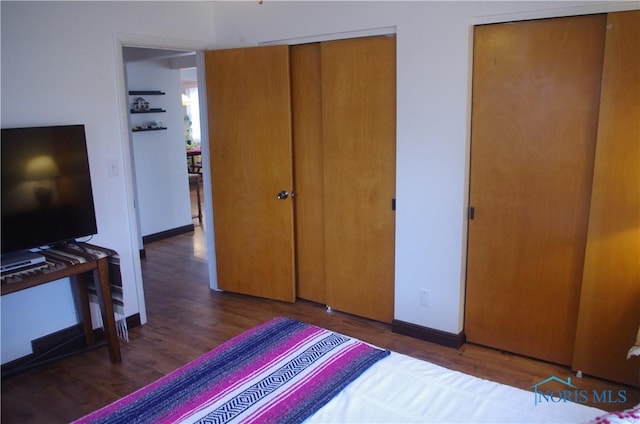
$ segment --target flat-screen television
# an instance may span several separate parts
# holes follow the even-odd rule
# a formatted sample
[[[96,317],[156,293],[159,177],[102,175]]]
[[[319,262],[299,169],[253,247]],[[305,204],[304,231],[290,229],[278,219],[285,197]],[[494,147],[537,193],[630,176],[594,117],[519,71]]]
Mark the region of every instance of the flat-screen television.
[[[0,233],[2,254],[73,241],[96,234],[97,229],[84,125],[63,125],[38,127],[1,129],[0,144],[1,184],[1,222]]]

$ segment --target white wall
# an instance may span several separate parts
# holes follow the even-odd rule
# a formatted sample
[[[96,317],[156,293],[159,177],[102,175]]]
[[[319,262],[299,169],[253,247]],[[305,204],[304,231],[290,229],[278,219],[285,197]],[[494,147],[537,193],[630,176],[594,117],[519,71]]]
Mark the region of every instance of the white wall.
[[[588,13],[625,8],[638,7],[638,3],[620,6],[610,2],[437,2],[433,1],[385,2],[280,2],[265,0],[261,6],[250,2],[221,2],[215,4],[214,28],[217,47],[242,47],[277,41],[295,43],[350,36],[350,32],[395,27],[397,35],[397,193],[396,239],[395,319],[457,334],[463,329],[464,295],[466,250],[466,216],[468,193],[471,51],[472,24]],[[419,307],[419,291],[423,288],[429,291],[430,308]]]
[[[131,236],[137,231],[133,210],[132,179],[127,137],[128,128],[121,48],[122,44],[195,50],[209,47],[212,39],[212,4],[204,2],[15,2],[2,1],[0,5],[1,21],[1,127],[80,123],[85,123],[99,234],[91,241],[117,250],[121,256],[126,315],[141,314],[141,320],[146,321],[145,305],[140,303],[142,284],[137,238]],[[1,300],[1,359],[3,363],[31,353],[30,340],[76,324],[78,319],[72,305],[69,283],[56,283],[5,296]],[[112,160],[117,161],[119,175],[112,177],[107,176],[107,163]]]
[[[181,69],[172,69],[168,60],[147,60],[127,63],[126,70],[128,90],[139,90],[162,91],[166,95],[156,96],[129,96],[130,104],[136,97],[142,97],[149,102],[151,108],[163,108],[167,113],[156,113],[132,114],[130,118],[132,125],[146,125],[149,121],[161,120],[167,130],[132,132],[133,154],[141,232],[142,237],[192,224],[187,169],[183,111],[181,100]]]

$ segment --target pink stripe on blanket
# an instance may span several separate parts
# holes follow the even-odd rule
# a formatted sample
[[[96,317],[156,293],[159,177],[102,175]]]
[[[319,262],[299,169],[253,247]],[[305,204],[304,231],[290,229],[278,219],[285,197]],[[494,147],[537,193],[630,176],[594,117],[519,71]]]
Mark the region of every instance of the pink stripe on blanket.
[[[309,326],[292,337],[287,338],[282,345],[275,349],[267,351],[265,355],[256,358],[247,362],[243,368],[229,377],[229,379],[212,386],[198,395],[193,397],[189,402],[182,405],[177,409],[171,413],[163,417],[164,422],[179,422],[187,416],[195,414],[209,407],[235,390],[249,382],[267,370],[272,368],[285,359],[303,345],[311,341],[319,336],[323,336],[325,332],[323,329]]]
[[[262,330],[262,328],[268,326],[270,322],[266,322],[250,329],[231,339],[225,342],[214,349],[166,375],[120,399],[98,410],[91,414],[91,420],[97,420],[107,416],[120,408],[124,405],[128,404],[134,399],[143,397],[144,395],[160,388],[167,384],[178,376],[198,367],[198,366],[212,357],[230,350],[234,346],[243,341],[249,339],[255,334]],[[85,421],[79,420],[74,423],[81,423]],[[92,421],[86,421],[88,424]]]
[[[369,348],[361,344],[351,344],[343,348],[341,352],[336,354],[329,360],[324,362],[318,367],[308,374],[301,380],[293,383],[288,389],[276,395],[245,419],[243,422],[250,423],[272,423],[277,422],[280,415],[280,410],[289,408],[302,402],[308,394],[313,392],[317,388],[325,385],[339,373],[341,366],[347,361],[349,362],[356,358]]]

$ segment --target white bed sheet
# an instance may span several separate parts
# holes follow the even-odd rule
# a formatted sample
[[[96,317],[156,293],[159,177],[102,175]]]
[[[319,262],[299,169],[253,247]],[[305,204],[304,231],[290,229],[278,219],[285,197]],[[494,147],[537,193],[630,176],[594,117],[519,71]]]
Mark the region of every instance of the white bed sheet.
[[[547,403],[534,404],[533,392],[478,378],[393,352],[389,356],[376,363],[306,421],[310,423],[586,423],[607,412],[599,409],[571,402]]]

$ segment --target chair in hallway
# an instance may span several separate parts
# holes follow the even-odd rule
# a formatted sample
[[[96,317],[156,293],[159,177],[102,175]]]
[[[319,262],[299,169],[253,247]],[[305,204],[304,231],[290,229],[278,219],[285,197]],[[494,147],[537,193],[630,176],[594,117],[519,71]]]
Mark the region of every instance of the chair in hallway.
[[[188,173],[189,180],[189,184],[190,188],[195,187],[196,199],[197,210],[197,214],[191,216],[193,219],[198,218],[199,223],[202,224],[202,211],[201,200],[200,185],[202,176],[198,173]]]

